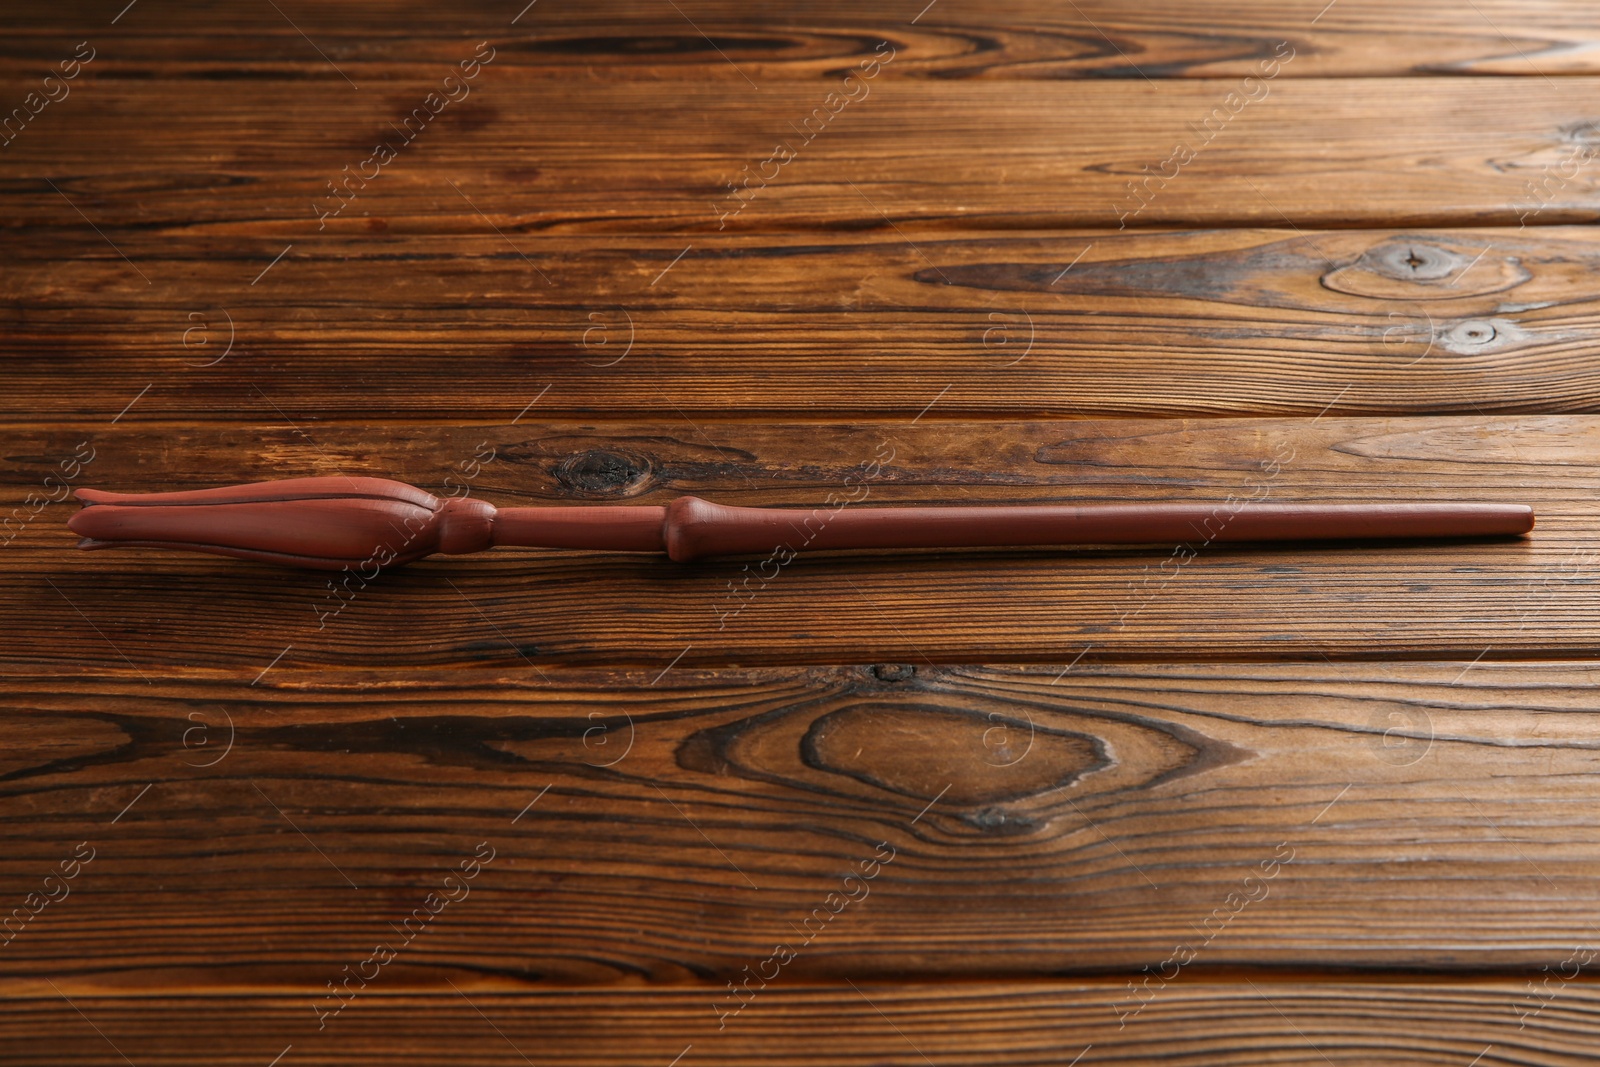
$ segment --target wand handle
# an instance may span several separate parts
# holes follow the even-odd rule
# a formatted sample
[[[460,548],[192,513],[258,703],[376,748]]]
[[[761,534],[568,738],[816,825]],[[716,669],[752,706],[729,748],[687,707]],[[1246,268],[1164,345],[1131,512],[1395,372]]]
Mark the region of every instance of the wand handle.
[[[1533,528],[1533,511],[1525,505],[1465,502],[1393,502],[1331,505],[1234,500],[1219,505],[1165,502],[1077,505],[863,507],[846,502],[813,509],[731,507],[685,496],[665,506],[604,505],[497,508],[465,496],[440,499],[405,483],[375,478],[318,477],[182,492],[128,495],[81,488],[76,495],[85,507],[68,521],[86,549],[127,546],[183,549],[320,569],[374,569],[411,562],[433,553],[460,554],[507,546],[666,553],[677,562],[722,555],[831,549],[1008,547],[1083,544],[1149,544],[1516,535]]]

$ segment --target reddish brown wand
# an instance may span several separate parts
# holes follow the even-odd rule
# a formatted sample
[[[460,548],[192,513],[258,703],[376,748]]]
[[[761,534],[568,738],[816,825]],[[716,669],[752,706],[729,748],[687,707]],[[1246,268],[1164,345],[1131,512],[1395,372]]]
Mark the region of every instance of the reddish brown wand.
[[[1221,504],[1159,502],[1079,505],[834,507],[811,509],[729,507],[686,496],[663,506],[559,506],[500,508],[465,496],[440,499],[407,484],[379,478],[314,477],[192,491],[134,495],[80,488],[76,495],[85,506],[68,524],[90,550],[123,545],[197,551],[318,569],[371,568],[407,563],[436,552],[458,554],[505,546],[667,553],[673,560],[787,550],[933,548],[1459,537],[1523,534],[1535,524],[1530,506],[1474,502],[1391,502],[1335,505],[1238,500]]]

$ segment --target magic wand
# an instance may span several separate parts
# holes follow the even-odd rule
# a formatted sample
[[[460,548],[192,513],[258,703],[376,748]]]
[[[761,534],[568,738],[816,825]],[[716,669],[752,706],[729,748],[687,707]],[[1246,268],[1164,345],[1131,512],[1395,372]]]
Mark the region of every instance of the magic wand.
[[[1447,538],[1524,534],[1534,526],[1533,510],[1526,505],[1480,502],[1400,502],[1329,504],[1237,500],[1221,503],[1158,502],[1091,504],[781,508],[723,506],[688,495],[663,506],[607,505],[498,508],[467,496],[441,499],[406,483],[371,477],[311,477],[182,492],[122,494],[90,489],[75,492],[84,507],[68,521],[82,548],[97,549],[120,545],[188,550],[317,569],[371,568],[408,563],[434,553],[463,554],[503,546],[665,553],[678,562],[713,556],[807,550],[943,548]]]

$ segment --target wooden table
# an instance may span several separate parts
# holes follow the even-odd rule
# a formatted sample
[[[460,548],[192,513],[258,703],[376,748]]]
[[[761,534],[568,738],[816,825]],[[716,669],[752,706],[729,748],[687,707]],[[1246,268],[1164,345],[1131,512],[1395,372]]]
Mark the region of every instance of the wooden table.
[[[874,5],[812,0],[763,15],[736,1],[331,5],[74,2],[13,7],[4,41],[4,342],[4,644],[0,656],[0,1064],[176,1064],[1345,1064],[1589,1064],[1600,1036],[1599,532],[1600,22],[1590,2],[943,0]],[[73,550],[68,488],[152,491],[315,474],[379,474],[499,503],[664,501],[687,491],[735,504],[817,505],[854,484],[874,503],[1478,499],[1534,504],[1540,525],[1527,542],[834,555],[682,565],[595,553],[502,551],[352,582],[197,555]]]

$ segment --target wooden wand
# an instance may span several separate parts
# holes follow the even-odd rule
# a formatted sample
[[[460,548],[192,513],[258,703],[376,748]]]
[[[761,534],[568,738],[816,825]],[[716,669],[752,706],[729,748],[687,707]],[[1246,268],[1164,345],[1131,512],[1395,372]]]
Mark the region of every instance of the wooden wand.
[[[599,505],[498,508],[468,497],[439,498],[408,484],[381,478],[312,477],[182,492],[123,494],[90,489],[76,490],[83,507],[68,523],[87,550],[121,545],[189,550],[316,569],[373,568],[409,563],[435,552],[459,554],[506,546],[665,553],[676,562],[712,556],[809,550],[999,547],[1465,537],[1524,534],[1534,526],[1533,511],[1526,505],[1474,502],[1287,503],[1230,499],[1224,504],[1161,502],[1074,505],[858,507],[843,503],[812,509],[733,507],[686,495],[664,506]]]

